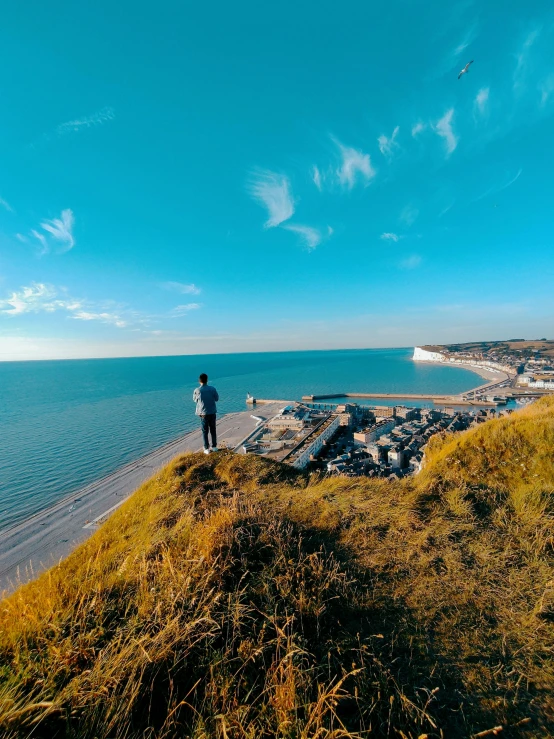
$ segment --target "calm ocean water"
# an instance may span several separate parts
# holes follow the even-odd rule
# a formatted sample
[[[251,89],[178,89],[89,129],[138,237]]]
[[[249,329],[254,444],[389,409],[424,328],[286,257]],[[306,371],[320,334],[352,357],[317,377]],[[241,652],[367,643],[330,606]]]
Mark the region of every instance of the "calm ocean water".
[[[219,414],[246,409],[245,400],[247,391],[261,398],[299,399],[303,394],[347,391],[354,392],[458,393],[484,382],[476,374],[464,369],[421,364],[411,361],[412,349],[380,350],[353,350],[114,359],[0,363],[0,529],[5,528],[195,427],[194,407],[191,398],[199,372],[206,371],[220,394]]]

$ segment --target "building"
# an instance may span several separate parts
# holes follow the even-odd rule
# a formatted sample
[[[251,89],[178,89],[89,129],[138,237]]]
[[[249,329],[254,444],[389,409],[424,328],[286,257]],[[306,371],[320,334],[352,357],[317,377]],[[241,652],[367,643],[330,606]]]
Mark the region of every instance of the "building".
[[[528,387],[531,389],[554,389],[554,378],[551,374],[545,373],[538,374],[524,373],[518,377],[518,384]]]
[[[339,415],[340,422],[340,426],[344,426],[349,427],[353,425],[353,415],[349,412],[340,412]]]
[[[395,406],[395,415],[397,419],[401,419],[404,421],[410,421],[418,418],[419,412],[418,408],[410,408],[403,406]]]
[[[276,429],[286,428],[299,430],[304,427],[306,421],[308,420],[310,412],[308,409],[300,408],[296,408],[292,406],[285,406],[277,416],[268,421],[267,425],[269,428]]]
[[[421,410],[420,414],[422,419],[428,421],[432,423],[438,421],[442,418],[442,413],[440,410],[432,408],[426,408]]]
[[[388,462],[391,466],[394,471],[398,470],[403,469],[404,465],[405,455],[404,451],[396,448],[393,448],[388,451]]]
[[[374,413],[375,417],[384,418],[394,417],[395,413],[395,406],[375,406],[370,409]]]
[[[353,434],[354,441],[367,445],[369,443],[375,441],[388,432],[395,428],[395,422],[393,418],[381,420],[359,432]]]
[[[373,461],[376,463],[379,463],[381,455],[381,451],[379,446],[375,442],[371,442],[373,443],[368,444],[366,448],[368,453]]]
[[[298,469],[303,469],[310,461],[311,457],[316,455],[322,449],[324,442],[328,440],[336,431],[339,427],[340,423],[340,415],[333,414],[311,432],[283,461]]]

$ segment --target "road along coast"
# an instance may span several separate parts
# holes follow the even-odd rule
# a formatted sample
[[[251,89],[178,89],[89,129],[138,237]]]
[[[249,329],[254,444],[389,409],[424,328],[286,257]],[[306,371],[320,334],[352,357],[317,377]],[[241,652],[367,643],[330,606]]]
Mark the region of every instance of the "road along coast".
[[[130,463],[109,475],[63,498],[53,505],[2,531],[0,535],[0,597],[12,591],[19,585],[27,582],[68,555],[75,547],[86,539],[104,522],[111,512],[124,502],[137,488],[178,455],[202,449],[201,432],[198,428]],[[222,416],[218,422],[218,442],[223,446],[234,448],[245,438],[249,436],[260,422],[260,416],[253,416],[249,410]],[[281,406],[280,402],[263,409],[263,416],[276,414]]]

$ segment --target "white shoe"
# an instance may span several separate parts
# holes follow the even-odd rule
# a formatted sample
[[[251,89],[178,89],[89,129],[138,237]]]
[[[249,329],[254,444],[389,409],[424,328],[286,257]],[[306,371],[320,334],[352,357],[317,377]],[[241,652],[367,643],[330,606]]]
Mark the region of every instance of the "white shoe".
[[[213,452],[217,452],[219,451],[218,447],[212,447],[211,450]]]
[[[211,453],[210,449],[205,449],[203,450],[204,454],[209,455]]]

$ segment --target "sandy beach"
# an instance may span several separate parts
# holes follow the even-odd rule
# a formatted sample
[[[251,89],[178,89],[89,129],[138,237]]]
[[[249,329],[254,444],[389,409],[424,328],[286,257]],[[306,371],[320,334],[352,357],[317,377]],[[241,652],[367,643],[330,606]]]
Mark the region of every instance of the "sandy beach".
[[[50,507],[3,531],[0,540],[0,598],[63,559],[79,544],[91,536],[110,514],[130,496],[137,488],[178,455],[190,451],[198,451],[202,449],[201,433],[199,428],[116,470],[117,471],[63,498]],[[278,411],[280,403],[257,411],[248,411],[231,413],[221,417],[218,423],[218,436],[222,446],[234,448],[255,430],[259,416],[268,417]]]
[[[470,371],[489,381],[493,381],[500,382],[506,379],[510,379],[506,373],[499,371],[495,371],[466,363],[459,363],[443,362],[419,360],[413,360],[423,364],[444,367],[462,368]],[[476,388],[469,388],[472,390]]]

